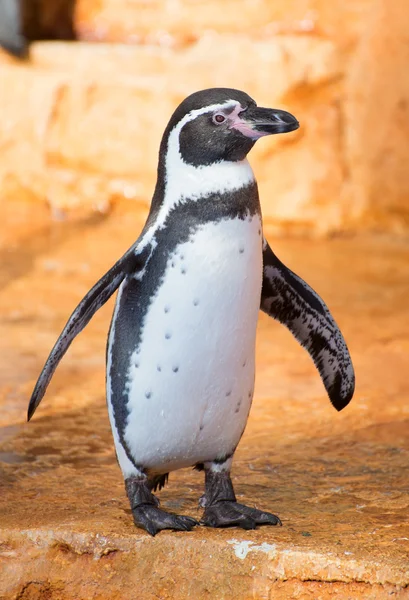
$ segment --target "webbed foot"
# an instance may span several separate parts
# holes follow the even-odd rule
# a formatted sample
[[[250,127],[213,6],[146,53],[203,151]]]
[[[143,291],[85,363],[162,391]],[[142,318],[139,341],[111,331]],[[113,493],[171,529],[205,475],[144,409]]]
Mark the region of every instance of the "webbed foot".
[[[251,529],[255,529],[257,525],[282,525],[280,519],[276,516],[270,513],[266,512],[232,501],[222,500],[205,509],[201,522],[204,525],[208,527],[222,527],[237,526],[247,530]]]
[[[199,525],[198,521],[190,517],[173,514],[160,509],[158,499],[151,493],[152,484],[145,475],[141,474],[141,476],[128,478],[125,482],[126,491],[130,502],[135,525],[144,529],[151,535],[155,536],[160,530],[169,529],[183,531],[190,531],[194,526]]]
[[[191,531],[195,526],[199,525],[199,522],[193,518],[185,516],[169,513],[152,505],[141,505],[132,509],[133,518],[136,525],[146,530],[150,535],[155,536],[160,530],[169,529],[181,531]]]
[[[205,474],[205,493],[200,500],[200,504],[205,508],[201,521],[202,524],[208,527],[227,527],[236,526],[247,530],[251,529],[255,529],[257,525],[282,525],[281,521],[276,515],[238,503],[236,499],[230,475],[231,457],[229,457],[223,462],[217,460],[204,464]]]

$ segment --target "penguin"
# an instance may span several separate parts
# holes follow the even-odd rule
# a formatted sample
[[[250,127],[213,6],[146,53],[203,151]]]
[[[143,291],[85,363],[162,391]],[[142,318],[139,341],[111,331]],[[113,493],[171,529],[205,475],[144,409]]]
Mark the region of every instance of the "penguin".
[[[279,260],[264,237],[257,184],[246,156],[260,137],[294,131],[300,126],[296,118],[286,111],[259,107],[248,94],[234,89],[212,88],[190,94],[174,112],[165,130],[160,146],[156,185],[147,221],[139,238],[88,293],[73,312],[49,356],[33,392],[28,409],[28,421],[32,417],[62,356],[99,308],[118,290],[107,343],[106,366],[106,399],[118,462],[122,471],[135,525],[153,535],[164,529],[188,531],[199,524],[210,527],[239,527],[252,530],[258,525],[282,525],[278,516],[237,502],[230,474],[233,457],[246,425],[254,391],[256,326],[260,309],[286,326],[313,359],[333,406],[340,411],[350,402],[354,391],[354,370],[344,338],[320,295]],[[205,492],[198,502],[203,509],[201,521],[162,510],[154,493],[166,484],[170,472],[187,466],[204,472]]]
[[[53,0],[53,2],[45,2],[45,0],[0,0],[0,46],[11,54],[21,59],[28,59],[30,42],[36,40],[51,40],[55,39],[66,40],[76,40],[76,34],[74,20],[75,0]]]
[[[1,0],[0,5],[0,46],[2,47],[10,53],[20,58],[25,58],[27,55],[27,41],[24,36],[22,30],[23,26],[22,21],[21,6],[19,0]]]

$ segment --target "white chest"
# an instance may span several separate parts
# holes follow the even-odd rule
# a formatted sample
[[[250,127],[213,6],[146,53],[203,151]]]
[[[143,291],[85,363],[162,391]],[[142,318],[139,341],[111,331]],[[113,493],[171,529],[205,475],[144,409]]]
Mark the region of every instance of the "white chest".
[[[259,215],[243,219],[226,220],[201,226],[189,241],[178,246],[168,259],[162,282],[156,295],[152,300],[143,323],[142,342],[131,358],[124,391],[129,415],[124,437],[135,461],[147,468],[163,472],[233,452],[245,426],[253,394],[255,333],[260,302],[262,275],[262,235]]]

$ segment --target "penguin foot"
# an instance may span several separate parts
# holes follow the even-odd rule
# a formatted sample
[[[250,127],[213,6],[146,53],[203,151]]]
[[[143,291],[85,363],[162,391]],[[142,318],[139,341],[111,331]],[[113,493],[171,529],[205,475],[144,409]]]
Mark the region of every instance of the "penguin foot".
[[[155,506],[149,504],[145,505],[141,505],[132,509],[133,518],[136,525],[146,530],[150,535],[155,536],[160,530],[169,529],[181,531],[191,531],[195,526],[199,525],[199,522],[193,518],[185,516],[173,514],[162,510]]]
[[[238,503],[234,501],[222,500],[210,506],[206,507],[200,523],[208,527],[224,527],[237,526],[247,530],[255,529],[257,525],[282,525],[280,519],[276,516],[270,513],[266,512]]]
[[[236,499],[230,474],[231,457],[227,457],[223,463],[219,460],[208,463],[204,465],[205,471],[205,493],[200,500],[200,505],[205,508],[201,523],[208,527],[226,527],[237,526],[247,530],[251,529],[255,529],[257,525],[281,525],[280,519],[275,515],[238,503]]]
[[[155,536],[160,530],[169,529],[183,531],[190,531],[194,526],[199,525],[198,521],[190,517],[177,515],[164,511],[159,508],[159,500],[152,494],[151,489],[158,482],[154,479],[148,480],[145,474],[141,472],[138,476],[129,477],[125,482],[126,491],[131,505],[131,509],[135,525],[146,530],[150,535]]]

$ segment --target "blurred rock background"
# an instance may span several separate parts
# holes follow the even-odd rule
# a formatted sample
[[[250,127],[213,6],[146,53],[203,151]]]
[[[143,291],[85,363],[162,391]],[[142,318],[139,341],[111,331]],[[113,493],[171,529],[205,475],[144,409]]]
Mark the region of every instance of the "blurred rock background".
[[[22,200],[49,206],[53,215],[106,211],[120,198],[137,200],[146,211],[155,182],[157,153],[161,135],[173,109],[186,95],[201,88],[217,86],[236,87],[249,93],[260,105],[284,108],[296,114],[302,126],[296,133],[260,141],[250,157],[259,182],[265,221],[275,233],[313,236],[361,230],[377,230],[403,234],[409,232],[409,5],[397,0],[239,0],[53,0],[0,0],[0,36],[13,35],[6,22],[5,9],[18,14],[20,42],[11,51],[24,56],[24,41],[55,38],[74,41],[33,41],[26,61],[0,51],[0,201],[3,205]]]

